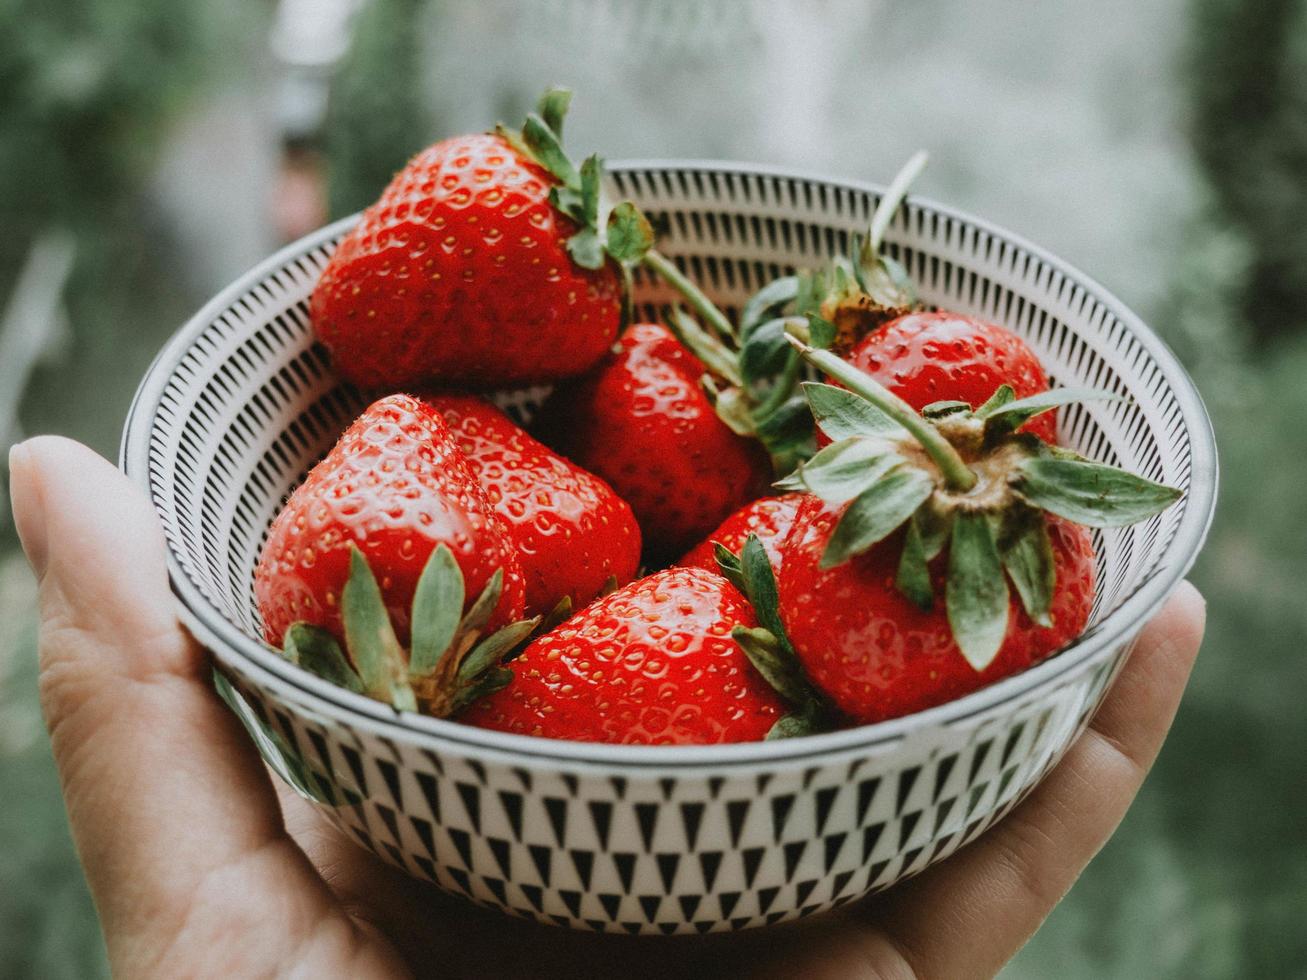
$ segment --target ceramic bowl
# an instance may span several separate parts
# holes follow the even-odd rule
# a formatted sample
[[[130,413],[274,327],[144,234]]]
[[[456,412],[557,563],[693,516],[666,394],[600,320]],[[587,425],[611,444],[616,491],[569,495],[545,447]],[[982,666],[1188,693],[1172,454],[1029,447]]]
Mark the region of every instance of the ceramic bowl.
[[[172,583],[182,621],[213,654],[218,684],[274,769],[362,846],[408,872],[480,904],[565,927],[610,932],[674,934],[749,928],[816,913],[893,884],[954,852],[1004,816],[1058,761],[1100,703],[1139,629],[1191,567],[1211,519],[1217,476],[1212,432],[1199,397],[1175,357],[1140,320],[1095,282],[1029,242],[951,209],[913,197],[892,223],[888,250],[909,268],[925,301],[1002,322],[1028,340],[1058,384],[1104,387],[1125,398],[1061,409],[1060,437],[1079,452],[1187,490],[1180,504],[1137,526],[1097,534],[1098,592],[1090,627],[1075,644],[1034,668],[950,704],[887,723],[801,739],[717,747],[621,747],[512,736],[396,711],[305,674],[262,643],[251,575],[267,526],[283,500],[364,404],[364,395],[338,381],[309,327],[306,299],[349,218],[289,246],[221,292],[162,350],[140,387],[126,424],[121,465],[148,493],[166,530]],[[611,174],[617,195],[632,197],[662,229],[661,247],[732,311],[771,277],[847,252],[851,234],[866,228],[880,191],[873,186],[734,164],[677,162],[617,164]],[[672,296],[644,276],[637,278],[637,306],[650,317]],[[545,392],[538,389],[503,393],[499,402],[524,422]]]

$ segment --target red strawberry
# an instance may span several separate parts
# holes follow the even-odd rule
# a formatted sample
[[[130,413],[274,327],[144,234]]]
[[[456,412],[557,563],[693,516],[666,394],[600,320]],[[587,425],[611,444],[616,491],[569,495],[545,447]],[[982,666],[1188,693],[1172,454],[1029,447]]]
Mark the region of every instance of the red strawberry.
[[[717,572],[719,566],[715,554],[715,545],[719,544],[731,552],[738,554],[751,534],[758,537],[773,568],[779,570],[783,541],[788,533],[804,495],[796,492],[777,497],[766,497],[753,501],[730,516],[698,545],[682,557],[678,565],[684,567],[698,567]]]
[[[979,319],[948,312],[917,312],[895,318],[864,337],[845,358],[919,411],[934,402],[956,400],[978,407],[1003,384],[1009,385],[1020,399],[1048,390],[1048,382],[1038,358],[1020,337],[1002,327]],[[1056,422],[1054,410],[1034,417],[1024,428],[1049,443],[1056,443]]]
[[[505,387],[553,380],[581,373],[601,358],[618,333],[622,293],[618,262],[635,260],[649,244],[647,225],[630,204],[618,205],[606,238],[598,234],[600,162],[595,156],[578,172],[560,148],[560,130],[569,95],[554,90],[541,101],[541,116],[531,115],[522,131],[457,137],[437,143],[413,158],[341,241],[313,293],[309,306],[314,327],[344,377],[363,386],[406,387],[433,380],[485,387]]]
[[[476,396],[437,393],[426,398],[442,415],[515,546],[526,582],[526,616],[548,613],[563,597],[569,597],[575,609],[585,606],[614,581],[619,585],[630,581],[638,569],[642,537],[630,508],[604,481],[560,457],[522,430],[501,411]]]
[[[1029,666],[1074,639],[1085,628],[1094,598],[1094,558],[1090,534],[1081,525],[1105,527],[1135,523],[1171,505],[1180,492],[1081,457],[1018,431],[1028,420],[1058,405],[1106,393],[1058,389],[1018,400],[1004,385],[974,410],[959,405],[924,418],[897,396],[831,353],[800,345],[807,360],[846,386],[808,385],[805,391],[817,423],[833,441],[784,483],[809,489],[782,548],[778,612],[781,628],[812,683],[852,720],[869,724],[940,704]]]
[[[780,613],[791,641],[810,678],[848,717],[861,724],[898,717],[955,699],[1034,664],[1077,637],[1086,625],[1094,597],[1094,555],[1088,530],[1055,517],[1048,521],[1057,585],[1049,615],[1052,627],[1034,625],[1015,594],[1011,596],[1007,631],[1000,650],[983,670],[976,670],[959,649],[942,603],[925,612],[894,587],[904,539],[901,531],[842,564],[824,570],[819,565],[835,524],[848,506],[833,505],[806,496],[783,548],[785,560],[779,571]],[[933,592],[943,595],[948,565],[946,553],[930,563]]]
[[[719,418],[700,385],[704,366],[661,325],[642,323],[627,328],[615,349],[592,374],[575,383],[559,386],[542,409],[537,425],[543,439],[575,462],[605,479],[631,506],[641,526],[647,551],[662,558],[679,554],[719,524],[725,517],[764,490],[771,475],[767,457],[759,444],[736,434]]]
[[[511,665],[516,678],[503,689],[473,704],[459,719],[469,724],[513,733],[571,740],[632,744],[708,744],[761,740],[787,711],[780,697],[754,668],[730,634],[735,626],[752,627],[757,623],[748,601],[722,576],[699,569],[674,568],[658,572],[603,597],[560,626],[532,642]]]
[[[514,548],[444,420],[433,408],[409,396],[393,395],[372,403],[346,431],[325,459],[314,467],[273,522],[255,572],[254,590],[268,642],[280,646],[287,628],[295,621],[318,625],[342,640],[341,595],[350,574],[351,552],[357,547],[378,578],[384,602],[401,643],[407,643],[411,608],[417,581],[435,547],[445,543],[461,568],[469,602],[479,594],[498,569],[503,571],[502,594],[488,623],[493,627],[521,617],[523,602],[523,576]]]

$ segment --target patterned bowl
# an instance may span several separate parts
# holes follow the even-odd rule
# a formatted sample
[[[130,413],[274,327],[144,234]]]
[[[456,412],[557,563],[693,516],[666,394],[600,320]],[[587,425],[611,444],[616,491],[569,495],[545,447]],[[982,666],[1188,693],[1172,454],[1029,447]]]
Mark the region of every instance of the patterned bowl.
[[[362,407],[363,395],[338,381],[309,329],[306,298],[349,218],[291,245],[223,291],[172,339],[146,374],[126,422],[121,465],[148,492],[164,526],[181,620],[214,655],[219,690],[242,718],[269,764],[360,844],[403,870],[484,905],[561,926],[609,932],[668,934],[743,929],[820,912],[898,881],[951,854],[1008,812],[1058,760],[1092,715],[1139,629],[1193,564],[1211,518],[1217,477],[1213,434],[1198,395],[1173,355],[1131,312],[1093,281],[1029,243],[980,221],[915,198],[896,216],[888,248],[909,269],[927,301],[1000,321],[1025,336],[1059,384],[1105,387],[1127,398],[1061,409],[1061,438],[1076,450],[1187,490],[1182,502],[1141,525],[1096,534],[1099,588],[1090,628],[1075,644],[1031,670],[947,705],[883,724],[795,740],[714,747],[627,747],[562,742],[502,734],[393,710],[302,673],[261,642],[251,575],[267,526],[286,495]],[[734,308],[771,277],[848,251],[850,234],[865,228],[880,193],[876,187],[726,163],[634,163],[612,167],[612,182],[664,228],[660,245],[725,306]],[[671,294],[642,276],[635,295],[642,315],[653,316]],[[545,392],[538,389],[502,394],[500,403],[524,421]]]

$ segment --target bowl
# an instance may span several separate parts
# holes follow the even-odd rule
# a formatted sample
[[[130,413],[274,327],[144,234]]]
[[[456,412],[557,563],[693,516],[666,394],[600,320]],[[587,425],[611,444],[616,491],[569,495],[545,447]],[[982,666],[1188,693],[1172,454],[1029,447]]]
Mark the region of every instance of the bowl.
[[[1060,437],[1083,454],[1187,490],[1182,502],[1140,525],[1095,534],[1099,586],[1089,628],[1075,643],[1040,665],[954,702],[890,722],[801,739],[710,747],[639,747],[573,743],[504,734],[394,710],[303,673],[261,642],[251,575],[268,525],[281,502],[366,402],[366,394],[339,382],[308,326],[307,297],[350,217],[287,247],[225,289],[176,334],[152,364],[131,407],[122,444],[121,466],[149,494],[167,535],[171,581],[182,622],[213,655],[217,687],[245,722],[268,763],[354,840],[386,861],[477,903],[558,926],[607,932],[666,934],[738,930],[822,912],[913,875],[977,837],[1018,803],[1058,761],[1097,708],[1139,630],[1190,568],[1203,542],[1215,500],[1216,464],[1212,431],[1199,397],[1173,354],[1139,319],[1094,281],[1037,247],[980,220],[915,197],[894,218],[888,248],[910,270],[925,301],[1002,322],[1030,342],[1058,384],[1104,387],[1125,398],[1060,409]],[[866,228],[881,191],[875,186],[730,163],[635,161],[610,168],[616,193],[634,199],[662,230],[660,247],[733,311],[771,277],[848,252],[851,234]],[[664,287],[639,274],[635,297],[640,315],[653,317],[672,296]],[[540,388],[499,394],[499,403],[525,422],[547,391]]]

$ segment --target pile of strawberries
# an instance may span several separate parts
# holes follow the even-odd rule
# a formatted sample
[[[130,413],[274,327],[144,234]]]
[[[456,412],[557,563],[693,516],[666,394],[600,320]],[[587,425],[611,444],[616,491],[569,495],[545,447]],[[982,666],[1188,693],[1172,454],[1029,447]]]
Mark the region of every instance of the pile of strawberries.
[[[402,709],[524,735],[633,744],[719,743],[788,736],[889,719],[953,699],[1033,664],[1072,641],[1086,626],[1095,593],[1092,528],[1133,523],[1170,506],[1179,492],[1085,459],[1056,444],[1056,407],[1103,393],[1052,388],[1031,348],[1002,326],[920,304],[904,269],[881,249],[883,234],[925,158],[914,158],[891,186],[849,258],[772,281],[731,320],[655,247],[652,226],[631,202],[609,203],[598,156],[576,166],[561,147],[568,92],[551,89],[521,128],[444,140],[415,157],[341,242],[310,299],[313,327],[344,379],[381,394],[291,496],[271,527],[253,582],[268,641],[309,671]],[[636,267],[671,284],[688,306],[668,309],[665,324],[632,322],[630,290]],[[549,383],[554,389],[527,432],[477,392]]]

